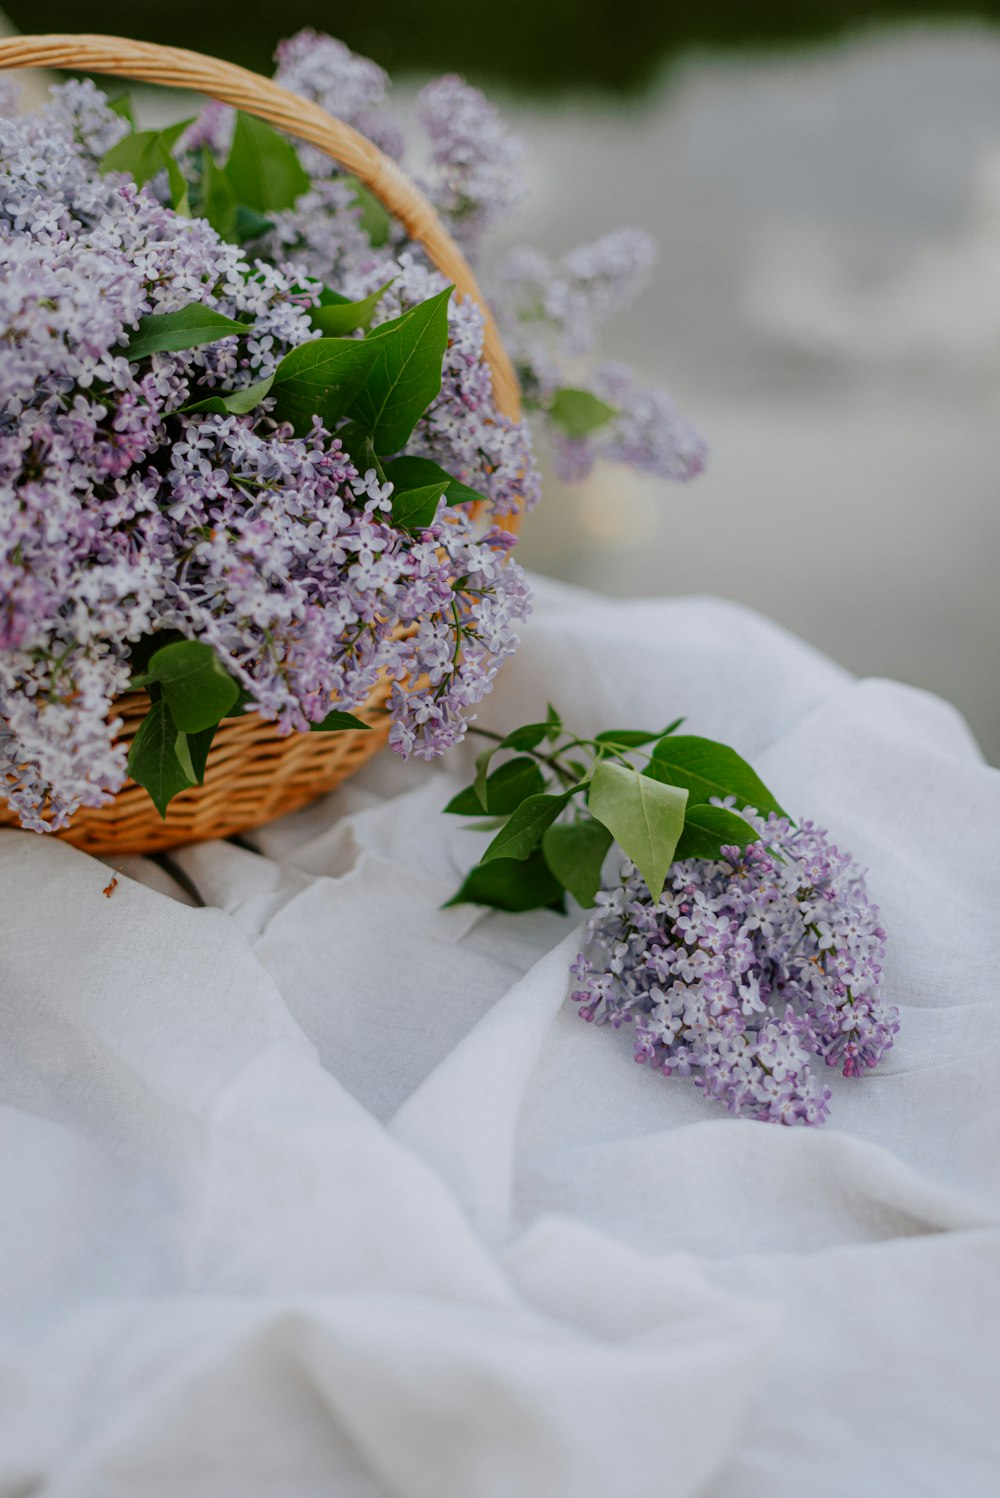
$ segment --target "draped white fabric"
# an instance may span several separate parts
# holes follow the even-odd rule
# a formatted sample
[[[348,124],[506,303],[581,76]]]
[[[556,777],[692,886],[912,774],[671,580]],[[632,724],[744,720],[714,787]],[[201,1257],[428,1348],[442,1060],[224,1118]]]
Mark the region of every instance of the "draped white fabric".
[[[129,859],[110,898],[107,866],[51,839],[0,833],[0,1202],[0,1494],[72,1498],[743,1498],[994,1498],[1000,1488],[1000,1002],[1000,783],[949,706],[905,686],[854,679],[756,615],[715,600],[616,603],[539,581],[537,612],[481,721],[502,728],[537,717],[550,697],[579,730],[656,725],[686,712],[690,731],[725,739],[747,755],[789,808],[825,824],[864,864],[890,936],[887,984],[903,1028],[879,1074],[854,1082],[834,1078],[833,1118],[824,1130],[787,1130],[729,1118],[682,1079],[664,1079],[632,1063],[627,1036],[583,1025],[565,998],[578,918],[440,908],[484,840],[439,811],[472,762],[403,767],[388,754],[326,801],[253,835],[257,852],[222,842],[177,853],[181,884],[151,860]]]

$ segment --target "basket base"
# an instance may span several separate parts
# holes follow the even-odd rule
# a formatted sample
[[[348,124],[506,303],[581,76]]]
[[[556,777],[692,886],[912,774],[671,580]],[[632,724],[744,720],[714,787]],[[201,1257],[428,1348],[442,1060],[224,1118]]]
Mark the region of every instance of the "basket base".
[[[299,808],[338,785],[385,745],[390,722],[385,707],[390,686],[380,684],[357,716],[372,725],[370,730],[279,735],[272,724],[251,713],[221,723],[208,756],[204,785],[180,792],[171,802],[162,820],[146,790],[129,779],[107,806],[79,809],[70,826],[54,835],[90,853],[107,856],[150,853],[193,842],[221,838],[262,825]],[[119,739],[130,742],[149,706],[145,693],[133,692],[115,703],[124,723]],[[19,826],[16,814],[0,801],[0,826]]]

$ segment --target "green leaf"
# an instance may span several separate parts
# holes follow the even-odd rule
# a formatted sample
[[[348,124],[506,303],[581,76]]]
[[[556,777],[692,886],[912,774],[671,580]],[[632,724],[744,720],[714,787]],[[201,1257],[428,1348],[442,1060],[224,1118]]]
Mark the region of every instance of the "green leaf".
[[[533,851],[547,828],[555,821],[573,793],[574,789],[555,794],[535,794],[522,801],[503,828],[491,842],[482,857],[484,863],[496,858],[524,859]]]
[[[218,723],[229,711],[237,699],[239,687],[222,667],[210,646],[198,641],[184,640],[162,647],[152,655],[145,675],[135,680],[133,685],[142,686],[158,683],[177,729],[187,733],[196,733]]]
[[[260,238],[274,227],[273,220],[251,208],[244,203],[240,203],[237,208],[235,231],[235,238],[241,245]]]
[[[238,112],[232,146],[225,170],[239,203],[262,214],[278,212],[292,207],[298,197],[310,188],[310,179],[301,164],[294,146],[269,125],[254,116]]]
[[[144,673],[153,654],[165,645],[185,638],[179,631],[167,630],[145,634],[129,645],[129,660],[134,686],[139,678]]]
[[[444,813],[466,816],[481,817],[485,809],[481,804],[476,794],[473,786],[467,786],[453,796],[443,809]]]
[[[550,730],[550,724],[546,722],[525,725],[514,730],[506,736],[499,747],[517,750],[531,749],[537,747],[547,736]]]
[[[392,278],[366,298],[353,302],[324,288],[320,306],[312,310],[310,317],[312,325],[320,330],[324,336],[340,336],[369,326],[372,317],[381,299],[396,278]]]
[[[413,531],[424,530],[433,523],[444,490],[439,483],[424,487],[406,490],[395,490],[391,497],[392,510],[391,515],[392,522],[397,528]]]
[[[504,816],[513,812],[528,798],[543,793],[545,789],[545,780],[536,762],[529,757],[518,757],[506,762],[490,775],[487,782],[487,810],[492,815]]]
[[[136,123],[133,102],[130,94],[126,93],[108,101],[108,106],[112,113],[126,120],[131,125],[134,132]]]
[[[694,858],[718,860],[722,845],[737,845],[742,848],[759,840],[759,834],[740,816],[724,808],[703,804],[688,806],[683,831],[675,851],[675,860]]]
[[[139,188],[165,170],[163,139],[160,131],[138,131],[124,137],[106,152],[99,164],[101,172],[118,171],[131,175]]]
[[[212,343],[235,334],[244,334],[249,331],[248,325],[236,321],[199,302],[194,302],[174,312],[148,315],[140,318],[137,331],[130,336],[126,349],[127,358],[134,362],[158,351],[180,351]]]
[[[357,179],[349,179],[354,189],[356,203],[360,211],[360,223],[372,246],[378,248],[387,243],[391,229],[391,218],[381,202],[366,185]]]
[[[551,871],[583,908],[591,907],[601,882],[601,872],[605,857],[612,842],[612,835],[602,824],[589,816],[579,821],[557,823],[547,829],[542,838],[542,851]]]
[[[772,811],[781,816],[786,815],[772,794],[747,762],[728,746],[698,736],[673,736],[659,741],[654,747],[651,760],[644,773],[658,781],[687,788],[691,804],[706,803],[713,797],[735,796],[740,806],[751,806],[764,816]]]
[[[310,431],[313,416],[318,416],[329,431],[347,412],[363,385],[378,354],[365,340],[322,338],[295,347],[281,360],[275,371],[272,393],[277,397],[276,415],[278,420],[291,422],[296,432],[301,435]]]
[[[199,785],[204,784],[208,754],[219,724],[213,724],[196,733],[178,736],[185,738],[195,779]]]
[[[487,812],[487,783],[488,767],[493,756],[501,746],[497,745],[484,750],[476,757],[475,766],[475,775],[473,785],[473,792],[482,810]]]
[[[172,152],[174,147],[182,136],[195,121],[195,117],[188,117],[165,128],[158,133],[164,149],[168,152]]]
[[[480,816],[484,809],[493,816],[505,817],[516,809],[527,797],[544,791],[545,781],[535,761],[525,756],[508,761],[486,779],[486,804],[484,808],[473,787],[468,787],[456,795],[444,808],[445,812],[470,816]]]
[[[131,175],[139,187],[154,179],[160,171],[167,171],[173,207],[186,215],[189,210],[186,182],[172,154],[172,147],[193,121],[189,118],[161,131],[135,131],[111,148],[100,161],[101,171],[122,171]]]
[[[447,344],[448,332],[447,305],[454,288],[450,287],[397,318],[375,327],[361,346],[376,351],[363,386],[352,401],[349,413],[366,427],[378,452],[391,454],[399,451],[409,438],[417,421],[440,391],[442,363]]]
[[[180,408],[176,414],[210,413],[217,414],[247,414],[255,409],[269,392],[274,379],[272,375],[241,390],[220,395],[216,394]]]
[[[182,732],[178,732],[175,741],[175,753],[183,771],[188,778],[190,783],[194,784],[198,782],[198,777],[193,762],[189,742],[188,735]]]
[[[312,731],[328,732],[352,730],[371,731],[371,725],[349,713],[333,709],[322,721],[309,725]]]
[[[563,388],[558,391],[548,413],[552,421],[572,439],[580,438],[604,425],[617,414],[616,410],[588,391],[579,389]]]
[[[546,737],[550,743],[554,744],[563,731],[563,723],[561,717],[552,704],[548,702],[546,718]]]
[[[370,438],[359,423],[352,421],[338,430],[336,434],[360,474],[365,475],[369,469],[373,469],[380,484],[388,482],[385,470],[377,454]]]
[[[498,858],[473,868],[456,894],[446,903],[446,907],[466,903],[477,903],[510,912],[521,912],[536,908],[563,908],[563,888],[550,871],[541,852],[537,851],[524,859]]]
[[[407,489],[439,483],[446,495],[448,505],[485,502],[484,496],[455,478],[438,464],[429,458],[413,455],[403,455],[386,464],[385,471],[387,478],[400,488]]]
[[[226,712],[225,717],[230,719],[244,717],[246,705],[252,702],[250,694],[240,687],[237,696],[233,704]]]
[[[206,148],[202,148],[201,214],[219,234],[223,238],[231,242],[237,242],[238,201],[234,187],[227,173],[218,167],[211,152]]]
[[[179,166],[173,156],[169,151],[164,150],[164,165],[167,173],[172,206],[177,213],[189,218],[191,214],[188,185]]]
[[[638,730],[608,730],[597,734],[594,742],[607,744],[622,748],[634,748],[659,739],[663,736],[664,731],[649,732]]]
[[[177,752],[178,730],[166,702],[161,699],[155,701],[140,725],[131,745],[128,757],[128,774],[147,790],[161,817],[165,818],[168,804],[175,795],[195,783],[183,766]]]
[[[608,829],[642,875],[654,901],[659,898],[683,828],[687,796],[686,790],[646,778],[634,769],[605,760],[596,765],[590,787],[588,803],[592,815]]]

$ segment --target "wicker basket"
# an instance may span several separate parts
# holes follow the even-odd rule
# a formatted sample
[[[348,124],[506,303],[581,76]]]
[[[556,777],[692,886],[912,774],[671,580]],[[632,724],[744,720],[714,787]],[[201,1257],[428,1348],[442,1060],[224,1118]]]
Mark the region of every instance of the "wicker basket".
[[[19,37],[0,41],[0,70],[30,67],[65,68],[119,76],[196,91],[261,118],[301,140],[320,148],[368,186],[456,288],[456,295],[475,299],[485,316],[484,354],[490,368],[498,410],[517,421],[521,413],[515,374],[473,273],[426,198],[408,181],[397,165],[357,131],[269,80],[234,65],[185,50],[110,37],[71,34]],[[374,731],[278,736],[273,726],[252,713],[221,724],[209,754],[204,785],[182,792],[171,803],[165,820],[161,819],[146,791],[129,779],[108,806],[77,811],[71,826],[57,835],[95,854],[146,853],[188,842],[223,837],[261,824],[300,807],[340,783],[386,743],[388,682],[376,686],[360,715]],[[130,692],[117,701],[116,711],[124,721],[119,739],[130,743],[149,705],[144,692]],[[0,825],[17,825],[15,814],[0,800]]]

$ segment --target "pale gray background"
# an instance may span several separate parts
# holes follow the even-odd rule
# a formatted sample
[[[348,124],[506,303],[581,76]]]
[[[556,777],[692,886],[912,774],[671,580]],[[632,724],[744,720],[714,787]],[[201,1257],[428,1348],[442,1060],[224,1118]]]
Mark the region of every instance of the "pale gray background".
[[[556,251],[625,221],[653,230],[664,248],[656,282],[612,339],[618,351],[669,387],[712,444],[707,474],[683,489],[605,469],[581,491],[547,481],[544,503],[525,530],[522,556],[536,569],[625,596],[711,591],[755,605],[860,673],[894,676],[948,696],[966,713],[989,758],[1000,763],[998,470],[1000,397],[1000,37],[975,27],[908,30],[780,57],[686,62],[653,97],[626,110],[592,102],[546,110],[508,106],[532,147],[534,191],[512,234]]]

